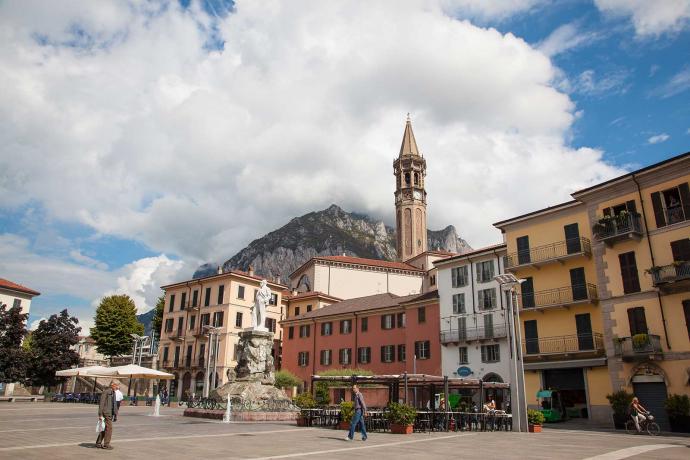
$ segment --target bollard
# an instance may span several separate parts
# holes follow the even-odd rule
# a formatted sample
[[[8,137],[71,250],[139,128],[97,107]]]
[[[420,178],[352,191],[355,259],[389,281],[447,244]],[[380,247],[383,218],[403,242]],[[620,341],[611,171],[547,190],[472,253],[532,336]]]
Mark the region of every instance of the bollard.
[[[231,413],[231,403],[230,396],[228,393],[227,400],[227,404],[226,411],[223,418],[223,423],[230,423]]]

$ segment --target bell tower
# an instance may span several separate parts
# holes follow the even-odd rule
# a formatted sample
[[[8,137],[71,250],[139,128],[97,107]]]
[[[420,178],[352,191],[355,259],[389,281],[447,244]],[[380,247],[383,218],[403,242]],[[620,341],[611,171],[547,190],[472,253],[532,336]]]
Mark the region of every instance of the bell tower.
[[[427,250],[426,192],[424,183],[426,174],[426,162],[423,156],[419,152],[413,132],[410,118],[408,114],[401,146],[398,158],[393,163],[394,173],[396,180],[395,202],[396,210],[397,249],[398,259],[402,261],[407,260]]]

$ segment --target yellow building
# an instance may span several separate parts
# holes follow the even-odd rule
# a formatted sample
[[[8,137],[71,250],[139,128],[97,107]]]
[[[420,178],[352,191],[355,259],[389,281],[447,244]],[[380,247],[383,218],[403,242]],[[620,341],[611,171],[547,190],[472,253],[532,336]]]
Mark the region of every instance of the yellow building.
[[[669,427],[663,403],[669,393],[689,394],[690,358],[690,182],[690,152],[574,193],[573,197],[585,206],[590,226],[594,230],[593,253],[596,264],[596,281],[598,285],[611,384],[614,390],[623,389],[636,393],[646,408],[651,410],[663,429]]]
[[[541,389],[558,389],[563,403],[562,410],[570,417],[585,418],[598,423],[610,423],[611,413],[606,396],[611,390],[603,338],[602,318],[596,281],[596,266],[592,255],[591,230],[586,205],[572,201],[493,224],[502,231],[507,245],[506,269],[523,280],[519,301],[525,376],[525,388],[528,407],[538,408],[537,392]]]

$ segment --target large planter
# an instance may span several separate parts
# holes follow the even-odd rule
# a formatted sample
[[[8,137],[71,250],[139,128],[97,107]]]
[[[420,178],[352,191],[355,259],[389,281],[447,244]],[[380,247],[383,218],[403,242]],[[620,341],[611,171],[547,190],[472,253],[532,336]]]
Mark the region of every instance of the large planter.
[[[413,432],[413,426],[412,424],[406,425],[391,423],[390,427],[392,435],[393,434],[412,434]]]
[[[349,430],[351,423],[350,421],[340,421],[338,424],[338,429],[343,430]]]
[[[627,421],[628,417],[625,415],[618,414],[614,414],[613,416],[614,428],[617,429],[621,429],[621,430],[625,429],[625,424]]]
[[[669,418],[670,425],[673,432],[690,433],[690,416],[677,416]]]
[[[296,420],[297,424],[297,426],[303,427],[308,426],[308,418],[303,416],[299,416]]]
[[[537,425],[529,424],[528,427],[529,432],[535,433],[539,433],[542,432],[542,425]]]

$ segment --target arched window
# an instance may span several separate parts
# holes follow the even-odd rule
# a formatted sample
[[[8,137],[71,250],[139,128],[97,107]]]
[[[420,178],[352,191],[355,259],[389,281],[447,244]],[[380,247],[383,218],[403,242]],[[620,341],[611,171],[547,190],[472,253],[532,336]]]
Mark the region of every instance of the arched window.
[[[311,291],[311,285],[309,276],[306,274],[302,274],[304,275],[301,275],[298,281],[296,289],[299,292],[307,292]]]
[[[414,186],[419,185],[419,173],[415,172],[414,175]]]
[[[410,184],[410,173],[408,172],[406,172],[404,176],[405,178],[405,184],[409,186]]]
[[[503,383],[503,380],[498,374],[494,373],[487,373],[482,379],[482,381],[487,382]]]

